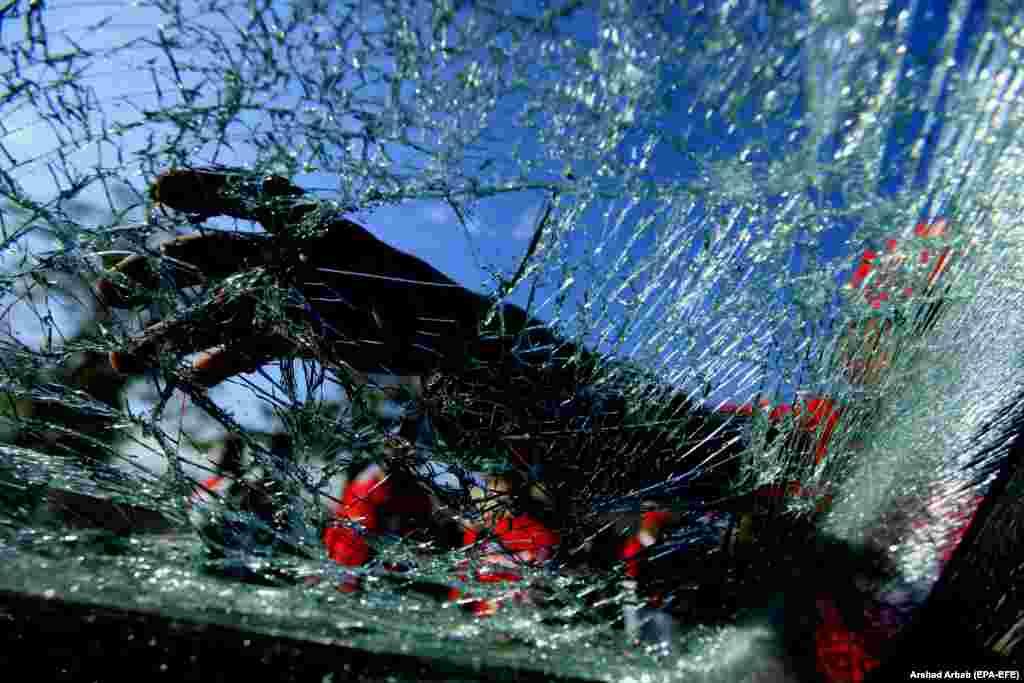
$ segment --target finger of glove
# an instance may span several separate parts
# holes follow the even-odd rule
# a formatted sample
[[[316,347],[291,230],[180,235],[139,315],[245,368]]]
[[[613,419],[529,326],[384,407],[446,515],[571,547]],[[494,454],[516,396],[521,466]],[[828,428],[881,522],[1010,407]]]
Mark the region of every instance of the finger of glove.
[[[235,340],[229,345],[206,351],[193,361],[189,378],[194,384],[204,387],[212,387],[234,376],[253,372],[261,366],[278,359],[302,354],[302,350],[292,341],[285,337],[272,332],[267,332]]]
[[[137,254],[126,258],[115,265],[107,276],[99,280],[96,285],[96,295],[104,305],[117,308],[130,308],[150,300],[149,293],[158,288],[160,280],[157,270],[146,256]]]
[[[178,288],[201,284],[209,279],[222,278],[246,268],[262,265],[265,261],[266,239],[259,235],[217,232],[180,237],[161,245],[162,258],[157,266],[153,260],[143,255],[133,255],[122,260],[111,269],[110,274],[97,283],[96,290],[99,299],[107,306],[118,308],[130,308],[149,301],[152,294],[161,284],[161,272],[170,277]]]
[[[150,187],[150,196],[155,202],[173,209],[187,213],[208,215],[219,215],[224,213],[223,208],[226,199],[224,191],[228,184],[228,175],[224,173],[194,169],[173,169],[160,175]]]
[[[248,296],[241,296],[226,302],[213,301],[193,308],[178,317],[157,323],[147,328],[141,336],[133,340],[123,349],[111,353],[110,361],[114,369],[124,374],[137,374],[161,364],[161,357],[169,354],[182,355],[221,345],[229,346],[238,340],[252,337],[254,329],[255,299]]]
[[[179,276],[188,280],[178,286],[189,286],[200,283],[208,278],[222,278],[242,270],[261,266],[265,264],[268,258],[268,241],[265,236],[253,234],[229,232],[212,232],[210,233],[189,235],[177,238],[162,245],[161,250],[164,257],[170,260],[182,271]]]
[[[207,169],[174,169],[159,176],[150,188],[150,195],[155,202],[171,209],[203,218],[224,215],[245,220],[255,220],[265,225],[274,224],[273,218],[280,213],[289,214],[295,198],[305,195],[304,191],[280,176],[267,176],[262,179],[253,174],[242,171],[227,172]],[[288,220],[287,216],[276,216]]]

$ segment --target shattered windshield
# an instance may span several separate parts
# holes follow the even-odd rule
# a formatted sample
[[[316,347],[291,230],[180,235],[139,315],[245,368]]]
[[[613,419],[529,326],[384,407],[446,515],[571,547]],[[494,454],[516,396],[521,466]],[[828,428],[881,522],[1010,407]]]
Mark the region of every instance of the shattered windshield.
[[[934,587],[1007,456],[1006,413],[1020,390],[1015,341],[1021,330],[1019,137],[1021,20],[1009,4],[901,2],[258,2],[142,0],[128,4],[11,1],[0,8],[0,257],[3,312],[0,353],[0,592],[63,602],[89,618],[113,609],[241,632],[239,650],[260,638],[371,653],[386,676],[388,654],[461,676],[626,680],[734,680],[749,674],[856,682],[883,663]],[[1017,630],[986,648],[1020,657]],[[192,664],[166,646],[161,666],[184,673]]]

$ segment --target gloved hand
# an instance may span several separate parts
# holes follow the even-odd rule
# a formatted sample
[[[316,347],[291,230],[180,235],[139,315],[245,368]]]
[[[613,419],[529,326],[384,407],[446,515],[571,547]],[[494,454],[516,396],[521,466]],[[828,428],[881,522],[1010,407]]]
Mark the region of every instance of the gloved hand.
[[[527,330],[531,346],[559,347],[559,339],[515,305],[494,306],[489,298],[466,289],[420,259],[389,246],[349,219],[334,204],[314,200],[284,178],[218,169],[178,169],[159,176],[149,191],[156,204],[181,212],[195,225],[212,216],[224,215],[261,223],[265,235],[207,229],[163,244],[158,259],[136,254],[121,261],[97,286],[98,297],[110,307],[132,307],[149,301],[165,281],[175,288],[202,285],[205,297],[197,304],[153,326],[110,357],[115,369],[130,374],[206,350],[185,374],[198,385],[211,386],[277,358],[301,356],[350,367],[363,372],[389,372],[408,375],[463,366],[471,356],[504,354]]]

